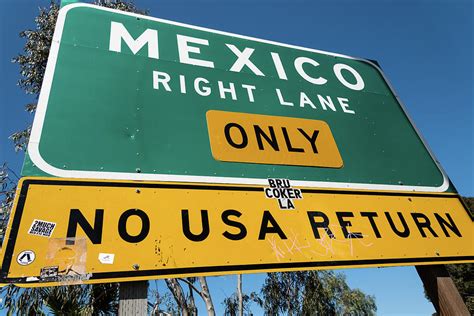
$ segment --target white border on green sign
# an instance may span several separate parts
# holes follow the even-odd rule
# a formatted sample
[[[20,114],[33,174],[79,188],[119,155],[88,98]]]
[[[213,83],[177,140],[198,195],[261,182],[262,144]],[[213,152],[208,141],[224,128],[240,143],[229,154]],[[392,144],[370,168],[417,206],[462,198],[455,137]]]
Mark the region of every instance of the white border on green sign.
[[[80,178],[122,180],[140,180],[182,182],[228,184],[234,184],[267,185],[267,179],[181,175],[136,173],[66,170],[54,167],[43,159],[39,151],[39,145],[51,88],[64,25],[67,13],[71,10],[78,7],[89,7],[100,10],[116,13],[183,27],[229,36],[285,47],[361,61],[371,64],[383,77],[407,117],[434,161],[443,177],[443,183],[438,187],[377,184],[310,181],[296,181],[290,179],[293,186],[344,189],[389,190],[398,191],[433,192],[445,192],[449,186],[449,181],[447,176],[413,122],[392,86],[378,66],[370,61],[359,58],[286,44],[204,28],[147,16],[106,8],[84,3],[74,3],[61,8],[58,17],[39,99],[28,147],[29,156],[34,164],[43,171],[54,176],[66,178]]]

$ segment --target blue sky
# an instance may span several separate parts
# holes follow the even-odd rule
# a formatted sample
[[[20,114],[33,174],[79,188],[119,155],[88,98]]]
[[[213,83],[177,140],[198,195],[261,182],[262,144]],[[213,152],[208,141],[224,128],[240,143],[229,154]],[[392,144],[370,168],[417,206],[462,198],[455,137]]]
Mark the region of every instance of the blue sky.
[[[473,129],[473,5],[471,0],[399,1],[376,0],[368,1],[337,0],[327,1],[284,1],[280,0],[230,1],[209,0],[205,1],[163,0],[157,1],[135,0],[138,7],[148,9],[153,16],[234,33],[359,57],[377,60],[410,114],[416,125],[460,193],[465,196],[474,196]],[[13,132],[26,126],[32,121],[32,116],[24,111],[24,105],[34,100],[15,85],[19,77],[17,65],[10,63],[11,58],[22,51],[24,41],[18,37],[18,33],[25,28],[31,28],[39,6],[46,6],[48,1],[18,0],[3,0],[0,20],[0,162],[7,161],[14,171],[19,172],[24,154],[14,152],[12,144],[8,138]],[[424,297],[421,282],[413,267],[344,270],[351,286],[360,288],[365,292],[376,296],[379,315],[429,315],[435,310]],[[215,304],[218,311],[222,311],[221,301],[225,295],[230,296],[236,284],[235,276],[210,278]],[[265,276],[244,276],[244,290],[249,292],[256,289]]]

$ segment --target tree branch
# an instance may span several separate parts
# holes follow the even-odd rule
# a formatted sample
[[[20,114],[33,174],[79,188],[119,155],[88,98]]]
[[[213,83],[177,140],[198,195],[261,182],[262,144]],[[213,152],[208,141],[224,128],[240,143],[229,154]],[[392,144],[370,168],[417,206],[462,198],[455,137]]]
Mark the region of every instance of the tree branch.
[[[202,291],[201,291],[194,286],[194,284],[193,284],[187,280],[182,278],[177,278],[177,279],[186,283],[195,291],[204,299]]]

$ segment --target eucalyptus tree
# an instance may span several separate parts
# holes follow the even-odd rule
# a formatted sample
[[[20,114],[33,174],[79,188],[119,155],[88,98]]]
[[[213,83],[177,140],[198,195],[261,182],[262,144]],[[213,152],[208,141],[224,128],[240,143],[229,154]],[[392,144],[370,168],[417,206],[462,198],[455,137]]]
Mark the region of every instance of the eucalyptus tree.
[[[238,292],[231,295],[231,296],[227,297],[221,302],[224,307],[224,316],[232,316],[249,315],[253,315],[252,310],[252,304],[255,303],[261,307],[263,303],[259,295],[255,291],[249,294],[241,293],[241,296],[239,296]]]
[[[301,272],[269,273],[261,290],[263,298],[263,306],[266,315],[277,315],[281,314],[294,315],[375,315],[376,310],[375,297],[367,295],[358,289],[351,289],[347,284],[343,274],[337,274],[331,271],[299,271]]]
[[[215,316],[215,310],[210,291],[205,277],[197,277],[195,278],[189,278],[167,279],[165,280],[168,287],[174,296],[176,301],[183,316],[193,316],[199,314],[195,304],[193,293],[197,293],[203,300],[206,307],[206,311],[209,316]],[[187,291],[184,290],[182,284],[187,285],[188,288]],[[199,287],[195,285],[195,281],[199,281],[200,286]]]

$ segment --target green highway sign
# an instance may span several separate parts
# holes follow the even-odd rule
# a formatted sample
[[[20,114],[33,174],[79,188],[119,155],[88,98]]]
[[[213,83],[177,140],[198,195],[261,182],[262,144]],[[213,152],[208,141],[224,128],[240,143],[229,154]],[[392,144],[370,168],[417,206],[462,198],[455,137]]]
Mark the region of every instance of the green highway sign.
[[[378,65],[368,60],[242,36],[81,3],[71,3],[60,9],[23,169],[7,231],[5,249],[0,255],[0,283],[30,287],[80,283],[118,282],[171,277],[289,270],[473,262],[472,218],[420,136]]]
[[[112,179],[265,185],[268,178],[290,179],[295,186],[380,190],[443,192],[449,190],[449,181],[424,144],[397,97],[377,65],[367,60],[232,34],[85,4],[77,3],[66,6],[60,11],[28,149],[32,165],[26,164],[22,174],[27,176],[44,175],[74,178]]]

